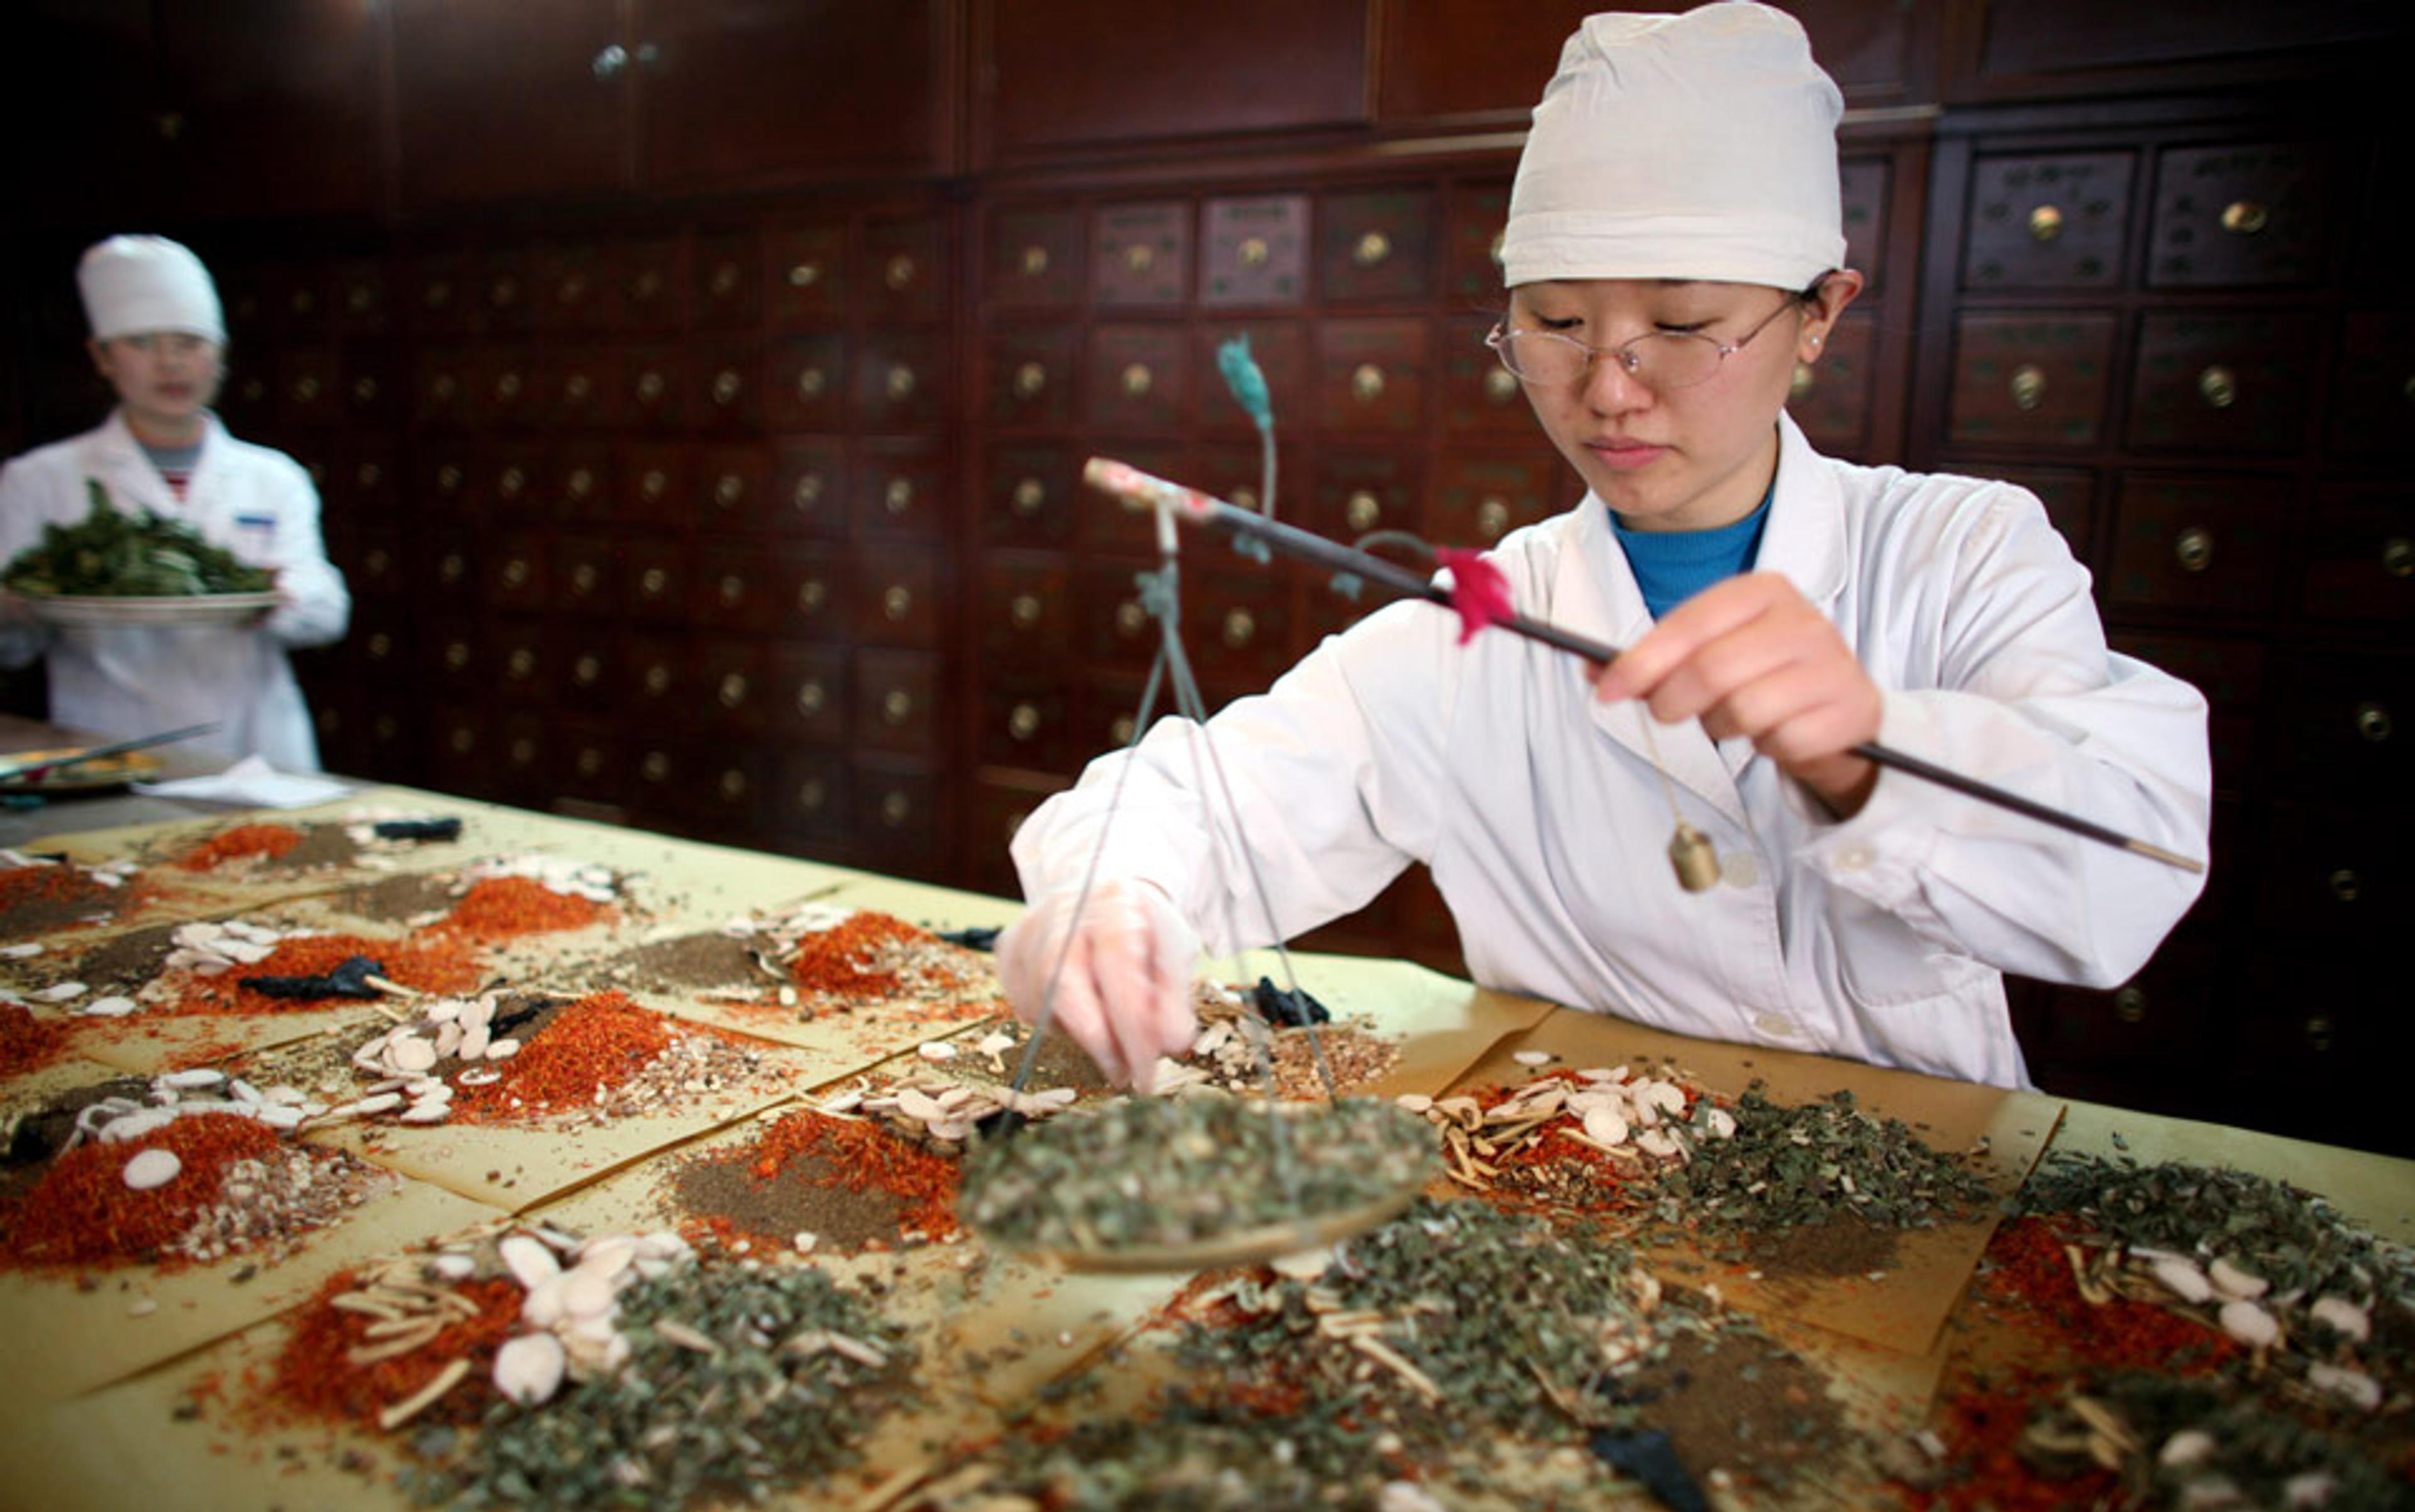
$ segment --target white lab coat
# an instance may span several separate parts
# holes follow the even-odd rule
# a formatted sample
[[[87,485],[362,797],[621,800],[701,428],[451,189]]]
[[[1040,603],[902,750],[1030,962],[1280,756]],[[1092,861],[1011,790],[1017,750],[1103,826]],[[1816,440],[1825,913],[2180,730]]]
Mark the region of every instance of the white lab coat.
[[[1600,705],[1580,661],[1496,629],[1459,648],[1455,615],[1416,600],[1388,606],[1325,643],[1263,695],[1235,702],[1206,726],[1240,820],[1218,819],[1218,866],[1197,789],[1197,726],[1164,720],[1137,747],[1098,872],[1162,887],[1218,953],[1268,943],[1266,904],[1285,938],[1365,905],[1414,860],[1430,864],[1478,982],[1699,1036],[1830,1054],[2000,1085],[2027,1085],[2000,973],[2104,986],[2133,975],[2204,885],[2196,877],[1887,770],[1859,814],[1839,823],[1743,740],[1713,743],[1697,724],[1657,727],[1658,753],[1687,817],[1717,845],[1726,880],[1704,894],[1681,891],[1665,857],[1672,817],[1632,704]],[[1851,465],[1820,457],[1784,416],[1776,495],[1756,566],[1783,573],[1835,622],[1884,695],[1880,741],[2190,857],[2206,856],[2211,786],[2205,701],[2193,687],[2108,649],[2088,579],[2032,494],[2009,485]],[[1508,536],[1493,552],[1522,611],[1617,646],[1634,642],[1652,622],[1602,503],[1592,496],[1569,513]],[[1127,757],[1115,754],[1033,814],[1012,847],[1028,897],[1078,887]]]
[[[247,563],[275,570],[282,605],[262,625],[47,629],[21,621],[0,622],[0,665],[22,666],[48,650],[52,719],[102,736],[123,739],[215,720],[219,728],[179,748],[230,757],[257,754],[281,771],[316,771],[320,763],[312,726],[285,649],[330,643],[345,634],[351,605],[342,576],[324,557],[318,497],[304,468],[281,452],[236,440],[212,416],[185,498],[178,501],[127,427],[120,412],[91,431],[27,453],[0,469],[0,563],[39,541],[45,525],[78,523],[90,512],[86,479],[98,479],[120,509],[142,508],[186,524]]]

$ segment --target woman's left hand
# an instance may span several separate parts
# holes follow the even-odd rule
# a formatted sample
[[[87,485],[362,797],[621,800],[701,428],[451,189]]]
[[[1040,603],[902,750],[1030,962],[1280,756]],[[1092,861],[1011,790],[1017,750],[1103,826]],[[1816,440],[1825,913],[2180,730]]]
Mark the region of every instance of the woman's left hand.
[[[1865,802],[1878,775],[1875,764],[1849,753],[1852,745],[1875,740],[1880,726],[1882,696],[1832,623],[1781,574],[1759,571],[1721,581],[1678,606],[1596,678],[1597,695],[1606,701],[1641,697],[1662,724],[1698,718],[1713,739],[1745,737],[1794,778],[1811,788],[1841,817],[1852,816]]]

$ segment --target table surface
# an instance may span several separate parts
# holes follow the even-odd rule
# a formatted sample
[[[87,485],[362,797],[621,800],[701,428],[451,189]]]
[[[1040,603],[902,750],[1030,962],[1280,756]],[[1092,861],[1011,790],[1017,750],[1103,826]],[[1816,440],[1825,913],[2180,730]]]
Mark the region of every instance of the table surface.
[[[226,1367],[278,1337],[281,1325],[263,1313],[174,1355],[61,1396],[24,1384],[54,1362],[23,1358],[15,1388],[0,1383],[0,1451],[16,1469],[0,1475],[0,1511],[20,1505],[68,1509],[142,1505],[193,1506],[405,1505],[398,1492],[336,1469],[324,1431],[302,1447],[229,1455],[203,1431],[163,1432],[163,1424],[202,1369]],[[1877,1100],[2024,1127],[2044,1147],[2235,1166],[2322,1192],[2344,1213],[2389,1238],[2415,1242],[2415,1162],[2225,1128],[2023,1094],[2010,1094],[1809,1057],[1755,1050],[1752,1073],[1842,1081],[1865,1078]],[[362,787],[362,799],[402,800],[467,817],[465,842],[488,850],[535,846],[639,870],[697,919],[810,895],[946,929],[1005,923],[1019,910],[1012,902],[804,861],[765,857],[435,795]],[[1336,1007],[1406,1026],[1411,1057],[1440,1091],[1526,1043],[1623,1044],[1650,1031],[1489,995],[1402,962],[1298,956],[1303,984]],[[28,847],[127,825],[186,825],[239,812],[218,805],[121,794],[65,800],[41,809],[0,814],[0,844]],[[1069,1340],[1084,1329],[1126,1330],[1172,1295],[1169,1286],[1067,1278],[1037,1295],[1058,1296]],[[474,1187],[428,1193],[414,1241],[471,1217],[501,1219],[514,1203]],[[1,1276],[0,1340],[50,1340],[39,1312],[56,1298]],[[108,1334],[138,1336],[161,1314],[136,1317],[111,1308],[81,1340],[35,1346],[106,1355]],[[73,742],[57,729],[0,719],[0,752]],[[1739,1048],[1666,1038],[1688,1065],[1730,1066]],[[1028,1389],[1103,1339],[1087,1334],[1072,1355],[1024,1361]],[[566,1225],[584,1215],[576,1193],[534,1210]],[[776,1505],[856,1505],[864,1487],[829,1501],[792,1494]],[[1952,1307],[1969,1270],[1966,1256],[1939,1304]],[[911,1055],[919,1030],[884,1050]],[[1266,966],[1252,964],[1228,980],[1252,980]],[[863,1069],[854,1064],[823,1079],[826,1085]],[[342,801],[308,813],[325,818],[344,810]]]

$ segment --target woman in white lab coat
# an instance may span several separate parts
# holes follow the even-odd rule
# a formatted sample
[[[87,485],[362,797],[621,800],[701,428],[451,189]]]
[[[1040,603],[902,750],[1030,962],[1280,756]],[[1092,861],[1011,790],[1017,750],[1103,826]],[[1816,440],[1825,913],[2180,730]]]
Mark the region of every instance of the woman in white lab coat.
[[[1202,936],[1218,954],[1300,932],[1364,905],[1413,861],[1430,864],[1478,981],[1704,1037],[1833,1054],[2007,1086],[2026,1082],[2001,973],[2108,986],[2134,973],[2197,896],[2203,880],[1871,765],[1849,748],[1873,740],[2186,855],[2204,855],[2211,789],[2203,697],[2187,685],[2108,650],[2080,568],[2031,494],[2003,484],[1850,465],[1818,456],[1782,410],[1795,364],[1812,362],[1862,278],[1843,269],[1834,131],[1842,103],[1791,17],[1730,0],[1676,16],[1595,15],[1570,38],[1522,157],[1504,247],[1508,308],[1492,342],[1589,492],[1570,512],[1507,537],[1491,555],[1522,612],[1628,650],[1605,670],[1497,631],[1465,641],[1450,613],[1416,601],[1388,606],[1327,642],[1261,696],[1237,701],[1205,726],[1222,781],[1199,793],[1198,727],[1168,720],[1036,812],[1012,846],[1031,909],[999,942],[999,972],[1019,1010],[1034,1016],[1053,977],[1055,1019],[1113,1074],[1141,1083],[1193,1032],[1188,985]],[[1717,847],[1723,881],[1704,893],[1681,892],[1664,858],[1674,805]],[[1074,909],[1094,858],[1101,884]]]
[[[186,748],[233,757],[256,754],[285,771],[319,768],[315,737],[285,650],[335,642],[346,630],[351,603],[342,578],[324,555],[317,495],[305,470],[282,453],[232,438],[209,409],[222,378],[225,335],[215,288],[198,258],[178,244],[155,237],[113,237],[88,250],[79,269],[96,365],[119,395],[120,406],[95,430],[27,453],[0,469],[0,563],[39,542],[46,525],[78,523],[90,513],[88,480],[101,484],[113,506],[181,522],[247,563],[275,571],[278,606],[255,624],[47,628],[17,612],[0,622],[0,665],[21,666],[47,652],[52,719],[101,737],[127,738],[202,723],[219,726]]]

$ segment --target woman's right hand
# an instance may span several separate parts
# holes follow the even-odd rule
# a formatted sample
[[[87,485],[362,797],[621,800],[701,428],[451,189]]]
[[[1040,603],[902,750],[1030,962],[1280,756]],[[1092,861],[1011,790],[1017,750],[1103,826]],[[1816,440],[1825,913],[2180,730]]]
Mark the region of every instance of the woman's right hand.
[[[1001,933],[996,944],[996,967],[1017,1016],[1036,1025],[1055,974],[1052,1025],[1081,1045],[1111,1081],[1148,1092],[1158,1058],[1185,1053],[1198,1033],[1191,986],[1200,951],[1199,937],[1162,891],[1145,882],[1111,880],[1095,885],[1084,898],[1074,890],[1049,895],[1033,904],[1022,920]]]

